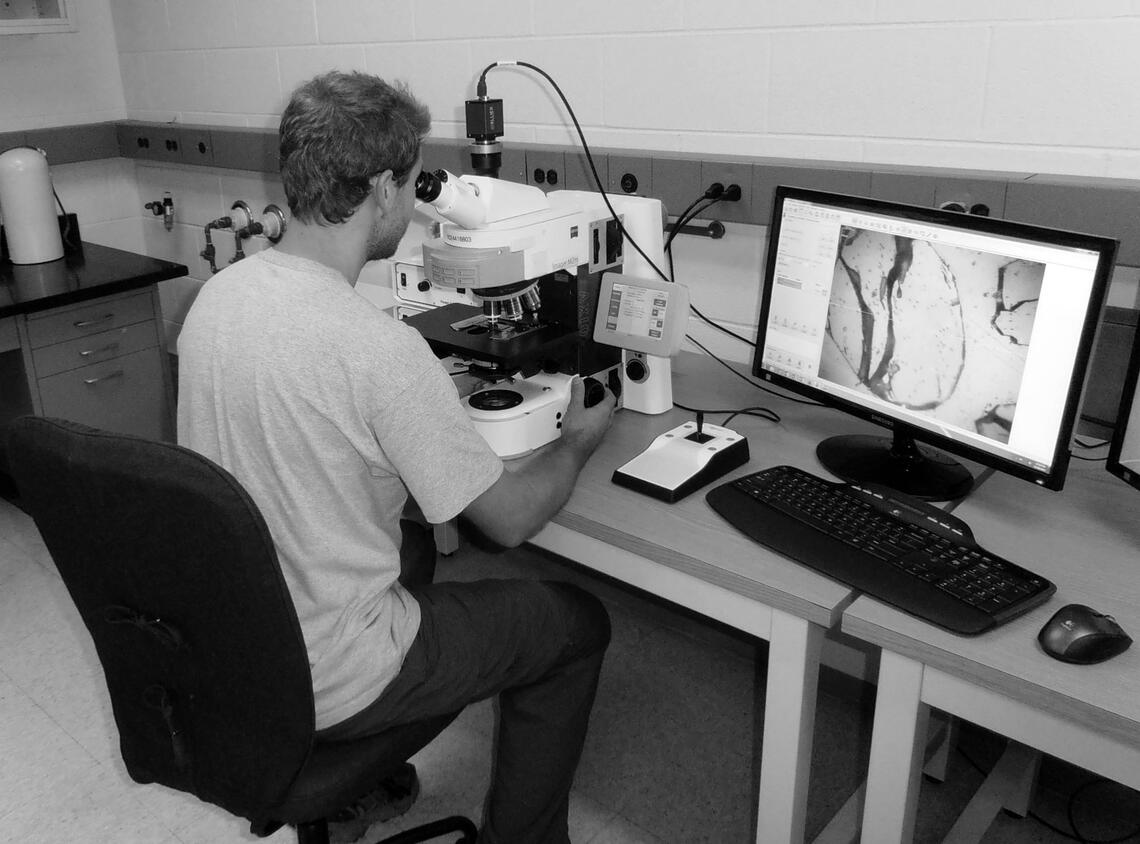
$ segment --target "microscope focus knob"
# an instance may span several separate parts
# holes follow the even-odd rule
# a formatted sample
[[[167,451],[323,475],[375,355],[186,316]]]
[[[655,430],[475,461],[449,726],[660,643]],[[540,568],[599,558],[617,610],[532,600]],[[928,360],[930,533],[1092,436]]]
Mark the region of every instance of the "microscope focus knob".
[[[603,384],[595,378],[591,377],[587,377],[583,379],[584,393],[583,405],[588,408],[595,406],[603,400],[605,396],[605,388]]]
[[[625,367],[625,374],[630,381],[636,383],[640,383],[646,379],[648,375],[648,368],[644,360],[637,357],[633,357],[628,360]]]

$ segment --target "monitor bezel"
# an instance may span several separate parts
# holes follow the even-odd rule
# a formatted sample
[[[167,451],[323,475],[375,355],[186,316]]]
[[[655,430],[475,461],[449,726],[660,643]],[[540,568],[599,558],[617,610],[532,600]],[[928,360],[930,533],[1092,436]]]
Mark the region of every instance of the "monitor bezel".
[[[1140,489],[1140,472],[1125,467],[1121,461],[1125,435],[1134,404],[1140,392],[1140,339],[1140,324],[1135,331],[1119,407],[1106,461],[1106,467],[1109,472],[1136,489]]]
[[[886,200],[784,185],[775,188],[764,266],[762,270],[760,304],[752,372],[755,377],[876,425],[896,436],[900,435],[1053,490],[1062,489],[1071,454],[1070,447],[1098,322],[1101,317],[1118,244],[1113,238],[1045,227],[1032,224]],[[879,408],[870,408],[763,368],[763,353],[773,289],[773,277],[784,203],[790,199],[829,204],[860,212],[886,214],[918,222],[945,225],[970,231],[1046,242],[1053,245],[1094,251],[1100,256],[1082,329],[1050,469],[1044,471],[965,444],[899,418],[887,418]]]

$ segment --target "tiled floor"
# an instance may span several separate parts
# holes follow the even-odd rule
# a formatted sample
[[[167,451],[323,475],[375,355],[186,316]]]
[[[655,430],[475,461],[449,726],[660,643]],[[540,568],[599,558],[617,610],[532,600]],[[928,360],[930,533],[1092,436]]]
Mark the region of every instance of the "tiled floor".
[[[590,581],[610,608],[615,630],[571,806],[571,835],[576,844],[736,843],[750,841],[756,776],[757,722],[763,720],[756,689],[762,678],[766,647],[604,583]],[[23,513],[0,498],[0,840],[19,842],[145,842],[149,844],[212,844],[255,841],[242,822],[194,798],[159,787],[134,785],[118,758],[111,712],[94,652],[34,527]],[[371,839],[425,819],[463,810],[477,817],[488,779],[493,706],[488,702],[473,707],[415,759],[422,782],[421,798],[405,819],[372,831]],[[857,784],[869,741],[870,707],[839,685],[826,683],[820,696],[808,822],[809,835],[819,830]],[[440,578],[463,579],[490,576],[559,576],[578,580],[586,576],[533,550],[490,556],[465,545],[463,550],[440,564]],[[961,756],[955,756],[950,779],[942,785],[924,784],[916,840],[939,841],[981,777]],[[1116,837],[1140,819],[1140,804],[1134,794],[1111,785],[1090,791],[1079,812],[1089,836]],[[1044,769],[1033,810],[1064,827],[1064,793],[1076,786],[1084,775],[1056,765]],[[1069,840],[1034,821],[1000,817],[987,835],[986,842],[1058,842]],[[964,731],[963,743],[983,766],[991,764],[1001,746],[985,733]],[[296,839],[285,829],[267,840],[286,843]]]

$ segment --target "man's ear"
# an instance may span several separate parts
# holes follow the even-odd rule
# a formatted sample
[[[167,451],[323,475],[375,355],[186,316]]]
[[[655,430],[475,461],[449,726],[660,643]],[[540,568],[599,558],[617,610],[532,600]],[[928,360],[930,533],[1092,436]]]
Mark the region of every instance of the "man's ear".
[[[392,205],[396,198],[398,191],[398,187],[394,179],[393,172],[389,169],[382,172],[372,177],[373,192],[380,207],[386,209]]]

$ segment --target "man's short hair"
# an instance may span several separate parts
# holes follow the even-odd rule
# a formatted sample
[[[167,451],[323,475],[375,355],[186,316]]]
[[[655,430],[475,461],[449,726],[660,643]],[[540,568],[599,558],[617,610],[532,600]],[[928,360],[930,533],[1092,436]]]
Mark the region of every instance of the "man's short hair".
[[[389,83],[375,76],[359,72],[330,71],[297,87],[284,111],[280,123],[280,170],[287,202],[293,217],[305,223],[334,224],[345,222],[368,196],[371,177],[390,169],[397,185],[404,185],[419,157],[421,142],[430,130],[430,113],[402,83]]]

